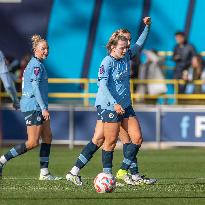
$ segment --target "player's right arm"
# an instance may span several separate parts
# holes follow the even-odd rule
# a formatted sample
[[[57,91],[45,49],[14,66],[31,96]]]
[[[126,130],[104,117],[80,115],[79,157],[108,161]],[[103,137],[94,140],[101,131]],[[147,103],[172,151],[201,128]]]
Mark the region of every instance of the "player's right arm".
[[[139,37],[137,41],[132,48],[128,50],[130,58],[132,58],[140,52],[146,40],[149,33],[151,23],[151,19],[150,17],[146,17],[142,20],[144,21],[145,27],[143,31]]]

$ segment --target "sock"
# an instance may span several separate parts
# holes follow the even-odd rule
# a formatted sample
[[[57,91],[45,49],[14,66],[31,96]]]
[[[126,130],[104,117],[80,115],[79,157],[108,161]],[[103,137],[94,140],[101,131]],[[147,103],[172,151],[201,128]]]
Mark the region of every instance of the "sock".
[[[7,161],[11,160],[11,159],[16,157],[20,155],[25,153],[26,151],[27,153],[27,149],[25,143],[17,145],[8,151],[5,155],[1,156],[0,161],[1,164],[3,165],[7,163]]]
[[[80,154],[76,162],[75,166],[79,168],[80,169],[82,169],[89,161],[93,156],[93,154],[100,148],[91,141],[84,147],[84,148]]]
[[[124,157],[121,167],[121,169],[126,170],[128,170],[130,167],[132,163],[135,159],[140,147],[140,145],[132,144],[134,143],[130,143],[126,145],[126,149],[124,153]]]
[[[123,145],[123,155],[124,157],[127,149],[127,147],[132,143],[126,143],[124,144]]]
[[[73,175],[78,175],[80,170],[78,167],[74,166],[71,170],[70,173]]]
[[[123,162],[121,166],[121,169],[126,170],[128,170],[127,166],[130,165],[131,165],[131,161],[126,158],[128,158],[126,153],[128,147],[129,150],[128,146],[129,147],[131,143],[126,143],[124,144],[123,145],[123,155],[124,157]],[[128,165],[125,165],[126,164]]]
[[[105,173],[112,174],[112,165],[113,155],[113,151],[108,151],[102,150],[102,156],[103,172]]]
[[[41,168],[40,171],[40,175],[41,175],[45,176],[49,174],[49,172],[48,168]]]
[[[4,155],[3,154],[0,158],[0,165],[4,166],[2,165],[6,164],[7,161]]]
[[[49,164],[49,159],[51,144],[42,143],[41,145],[40,152],[40,173],[41,175],[45,175],[49,174],[48,166]]]
[[[129,170],[131,174],[131,175],[135,175],[139,173],[138,165],[137,161],[137,157],[134,161],[133,160],[130,166]]]

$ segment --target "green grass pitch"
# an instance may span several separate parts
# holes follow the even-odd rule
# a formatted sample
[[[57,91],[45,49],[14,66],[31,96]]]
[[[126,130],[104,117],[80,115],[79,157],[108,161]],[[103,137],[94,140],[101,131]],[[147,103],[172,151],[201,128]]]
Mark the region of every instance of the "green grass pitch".
[[[115,192],[107,194],[99,194],[95,192],[93,185],[93,178],[102,170],[101,161],[101,151],[100,149],[88,165],[82,170],[81,174],[83,178],[84,185],[81,187],[77,187],[69,183],[65,180],[66,171],[71,168],[81,149],[77,148],[70,150],[66,147],[53,146],[50,161],[50,170],[57,175],[64,177],[61,181],[38,181],[39,171],[39,167],[38,148],[32,151],[11,161],[5,166],[3,174],[3,180],[0,180],[0,205],[10,205],[23,204],[36,205],[40,204],[59,205],[63,204],[102,205],[112,204],[121,205],[133,204],[144,205],[142,204],[151,205],[172,204],[176,205],[189,204],[205,204],[205,149],[201,148],[182,148],[166,150],[141,150],[138,159],[140,167],[140,172],[150,177],[154,177],[158,179],[158,183],[154,185],[130,186],[117,187]],[[116,150],[114,154],[114,173],[116,172],[122,159],[122,150]],[[0,154],[3,154],[7,149],[1,147]]]

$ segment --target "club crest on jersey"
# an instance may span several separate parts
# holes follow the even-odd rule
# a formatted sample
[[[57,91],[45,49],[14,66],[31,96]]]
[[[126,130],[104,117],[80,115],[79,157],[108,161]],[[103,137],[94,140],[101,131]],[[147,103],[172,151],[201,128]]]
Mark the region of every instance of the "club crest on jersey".
[[[100,75],[101,74],[104,74],[105,73],[104,66],[105,65],[102,65],[99,70]]]
[[[40,70],[40,68],[38,67],[34,67],[34,74],[37,76],[39,74]]]
[[[109,118],[112,118],[110,119],[114,118],[114,114],[113,113],[109,113]]]
[[[41,117],[38,116],[37,119],[38,123],[39,122],[41,121]]]

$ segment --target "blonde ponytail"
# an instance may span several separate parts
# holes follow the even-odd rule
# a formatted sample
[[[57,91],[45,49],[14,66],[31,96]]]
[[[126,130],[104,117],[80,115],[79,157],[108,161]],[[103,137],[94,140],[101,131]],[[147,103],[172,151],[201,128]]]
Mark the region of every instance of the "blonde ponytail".
[[[44,41],[46,42],[46,40],[42,38],[41,37],[40,35],[36,34],[34,34],[31,38],[33,51],[35,51],[37,46],[38,46],[39,42]]]

